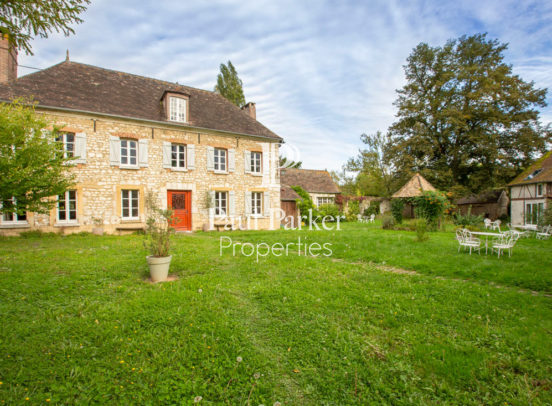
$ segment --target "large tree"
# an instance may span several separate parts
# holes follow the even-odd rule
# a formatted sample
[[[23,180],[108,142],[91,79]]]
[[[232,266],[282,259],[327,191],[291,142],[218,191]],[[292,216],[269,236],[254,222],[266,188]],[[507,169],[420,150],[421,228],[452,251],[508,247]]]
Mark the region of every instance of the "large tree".
[[[89,0],[43,0],[39,1],[17,0],[2,0],[0,3],[0,32],[7,34],[13,47],[21,49],[28,54],[32,54],[30,42],[34,36],[46,38],[52,31],[61,32],[67,36],[75,32],[71,25],[83,22],[78,15],[86,10]]]
[[[72,185],[73,178],[69,173],[67,164],[70,159],[64,157],[62,144],[55,141],[58,134],[56,129],[47,130],[49,123],[42,117],[36,114],[33,107],[25,105],[18,101],[9,104],[5,103],[0,103],[0,201],[2,205],[0,212],[23,214],[28,211],[43,213],[51,209],[55,203],[50,197],[62,194]]]
[[[394,191],[394,182],[392,176],[391,169],[384,159],[384,151],[387,141],[385,135],[378,131],[377,133],[371,135],[363,134],[359,137],[366,147],[360,150],[357,157],[350,158],[345,166],[344,164],[343,173],[351,172],[356,174],[354,181],[355,188],[358,194],[376,196],[390,196]]]
[[[223,64],[220,65],[220,72],[217,77],[217,83],[214,89],[217,92],[237,106],[241,107],[245,105],[245,99],[243,91],[243,84],[236,70],[231,61],[228,61],[227,65]]]
[[[512,67],[504,62],[504,55],[507,45],[488,39],[484,33],[448,41],[443,47],[432,47],[424,43],[419,44],[408,58],[404,67],[407,83],[398,93],[396,103],[398,120],[389,129],[386,157],[393,165],[396,171],[408,174],[420,171],[439,189],[456,188],[465,192],[475,192],[488,188],[505,184],[523,167],[545,150],[550,139],[550,127],[542,128],[538,120],[539,115],[538,108],[545,106],[546,89],[536,89],[533,82],[526,82],[512,72]]]

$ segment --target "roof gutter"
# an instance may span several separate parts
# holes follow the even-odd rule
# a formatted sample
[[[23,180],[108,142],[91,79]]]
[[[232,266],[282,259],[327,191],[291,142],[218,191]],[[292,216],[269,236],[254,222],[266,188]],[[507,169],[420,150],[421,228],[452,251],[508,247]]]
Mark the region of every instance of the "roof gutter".
[[[60,107],[48,106],[38,104],[40,105],[35,105],[36,108],[48,110],[94,115],[96,116],[114,118],[131,121],[137,121],[145,123],[168,126],[172,128],[196,130],[207,131],[215,131],[221,133],[236,136],[234,135],[249,137],[265,139],[275,142],[284,143],[283,138],[276,138],[260,135],[240,133],[203,127],[181,125],[169,122],[122,116],[118,115],[82,110]],[[0,99],[0,102],[10,103],[13,101],[2,99]],[[33,104],[25,104],[30,106]]]

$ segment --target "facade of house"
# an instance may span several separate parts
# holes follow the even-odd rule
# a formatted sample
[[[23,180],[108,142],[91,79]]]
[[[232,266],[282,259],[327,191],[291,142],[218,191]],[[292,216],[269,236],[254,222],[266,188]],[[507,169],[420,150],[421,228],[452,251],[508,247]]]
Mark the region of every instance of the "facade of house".
[[[180,230],[199,230],[230,222],[240,227],[266,229],[279,227],[280,185],[278,166],[278,149],[282,139],[256,120],[253,102],[240,109],[216,93],[149,78],[78,63],[67,61],[17,79],[8,70],[0,75],[0,102],[9,102],[19,97],[32,98],[37,103],[36,110],[61,129],[66,154],[77,158],[68,169],[76,175],[76,186],[57,198],[56,207],[47,215],[28,213],[23,216],[0,214],[0,234],[10,234],[37,229],[45,231],[70,232],[90,231],[99,224],[109,233],[141,229],[146,225],[145,196],[152,191],[162,206],[173,208],[176,218],[175,227]],[[3,38],[0,59],[14,58]],[[12,65],[0,63],[1,69],[10,69]]]
[[[491,190],[488,191],[458,199],[453,203],[457,206],[457,210],[463,215],[467,215],[468,211],[473,215],[480,215],[491,220],[495,220],[508,214],[509,199],[505,190]]]
[[[335,204],[336,196],[341,193],[338,186],[336,185],[328,171],[324,170],[316,170],[289,168],[284,168],[280,170],[280,179],[282,186],[289,186],[287,187],[299,186],[309,193],[316,207],[325,204]]]
[[[552,151],[549,151],[542,157],[524,171],[511,182],[509,183],[511,208],[511,224],[537,224],[552,199]]]

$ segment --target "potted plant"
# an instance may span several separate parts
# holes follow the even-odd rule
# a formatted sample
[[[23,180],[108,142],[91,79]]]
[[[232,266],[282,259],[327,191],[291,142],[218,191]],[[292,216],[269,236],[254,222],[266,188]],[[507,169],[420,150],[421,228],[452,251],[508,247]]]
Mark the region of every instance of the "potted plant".
[[[172,209],[159,209],[155,195],[150,191],[146,197],[146,204],[148,216],[146,222],[145,245],[150,255],[146,257],[149,267],[151,280],[154,282],[166,281],[172,257],[170,253],[171,234],[175,231],[172,225],[174,221]]]

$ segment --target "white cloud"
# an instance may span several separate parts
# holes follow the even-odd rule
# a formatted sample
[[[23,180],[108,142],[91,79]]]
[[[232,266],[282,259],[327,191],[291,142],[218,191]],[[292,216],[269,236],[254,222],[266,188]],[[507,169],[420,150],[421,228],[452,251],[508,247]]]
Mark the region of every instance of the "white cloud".
[[[34,57],[21,56],[22,65],[46,67],[65,59],[65,49],[69,48],[72,60],[172,81],[207,89],[213,88],[220,63],[232,60],[243,80],[246,98],[257,103],[258,120],[301,149],[305,167],[337,169],[361,147],[358,135],[386,129],[394,120],[395,90],[404,84],[402,66],[414,46],[423,41],[435,45],[443,44],[447,39],[483,31],[510,45],[506,55],[515,72],[527,80],[534,80],[537,87],[552,87],[552,67],[550,29],[552,4],[533,1],[417,1],[413,2],[383,1],[360,2],[352,1],[259,1],[249,2],[229,1],[165,2],[143,1],[138,3],[129,0],[114,2],[100,0],[94,2],[84,16],[85,23],[76,27],[76,35],[68,38],[59,35],[33,41]],[[548,107],[542,110],[543,121],[552,121],[552,110]]]

